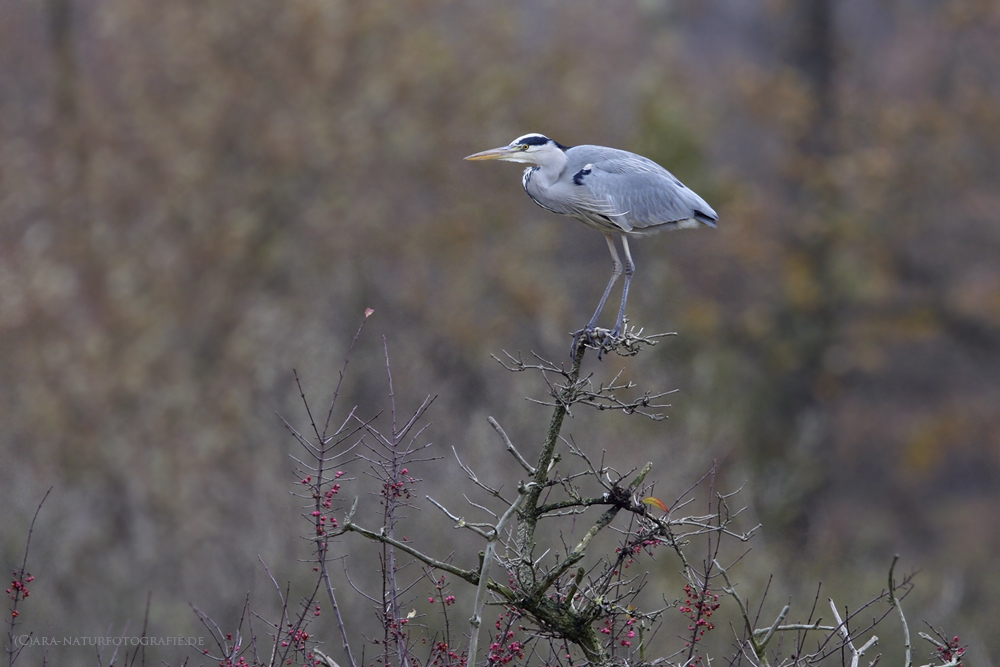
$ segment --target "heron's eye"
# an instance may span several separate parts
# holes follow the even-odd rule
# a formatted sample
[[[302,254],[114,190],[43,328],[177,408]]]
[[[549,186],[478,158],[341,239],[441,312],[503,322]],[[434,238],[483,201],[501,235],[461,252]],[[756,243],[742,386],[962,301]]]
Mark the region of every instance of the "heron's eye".
[[[529,146],[528,144],[521,144],[517,147],[519,151],[524,151],[528,150]]]

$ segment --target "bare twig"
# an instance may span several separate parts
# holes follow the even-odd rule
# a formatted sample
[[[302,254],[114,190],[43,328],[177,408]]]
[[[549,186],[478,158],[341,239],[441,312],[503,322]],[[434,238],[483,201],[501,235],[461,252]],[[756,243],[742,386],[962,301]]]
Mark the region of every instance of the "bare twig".
[[[26,585],[34,579],[27,571],[27,564],[31,540],[37,518],[44,503],[54,487],[49,487],[37,505],[28,529],[22,561],[20,568],[14,572],[14,579],[8,594],[12,601],[8,623],[8,643],[7,647],[8,661],[8,666],[12,667],[26,644],[23,640],[16,646],[15,631],[20,613],[18,609],[19,602],[27,597],[28,593]],[[33,633],[28,633],[26,638],[30,639]]]
[[[869,648],[878,644],[878,637],[874,635],[870,637],[868,641],[859,648],[855,647],[852,636],[848,629],[846,622],[842,619],[833,600],[829,599],[830,607],[837,625],[837,630],[843,638],[844,644],[851,652],[851,667],[858,667],[860,659]]]
[[[487,420],[496,431],[504,443],[508,451],[529,475],[534,475],[535,471],[533,467],[527,462],[514,446],[498,422],[492,417],[488,417]]]
[[[888,597],[890,606],[897,609],[903,631],[904,638],[905,656],[904,667],[912,667],[912,662],[911,639],[908,625],[901,605],[896,598],[895,593],[894,568],[899,559],[899,555],[894,555],[890,568],[888,578]]]

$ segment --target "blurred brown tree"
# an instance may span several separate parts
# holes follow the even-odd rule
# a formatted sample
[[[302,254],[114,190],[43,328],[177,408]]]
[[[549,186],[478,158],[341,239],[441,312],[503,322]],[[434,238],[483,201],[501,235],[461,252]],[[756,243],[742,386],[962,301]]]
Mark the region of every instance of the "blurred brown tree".
[[[863,571],[898,550],[911,550],[928,564],[927,615],[961,613],[1000,652],[984,621],[1000,613],[992,562],[1000,534],[995,507],[1000,469],[996,407],[1000,401],[1000,189],[1000,74],[994,66],[1000,11],[988,0],[935,3],[786,2],[506,3],[320,1],[264,2],[7,0],[0,23],[0,398],[4,555],[48,483],[58,518],[37,544],[53,588],[35,587],[52,627],[64,632],[86,620],[101,626],[139,616],[146,589],[154,589],[155,622],[172,631],[189,621],[184,603],[197,591],[237,610],[246,583],[259,575],[253,555],[293,557],[299,546],[271,499],[283,492],[283,448],[274,410],[292,411],[289,373],[295,365],[313,388],[325,387],[357,314],[371,305],[394,350],[399,393],[420,383],[442,394],[434,439],[483,458],[484,412],[505,413],[511,437],[531,437],[540,417],[521,402],[518,381],[498,376],[487,355],[500,349],[563,349],[607,277],[601,237],[536,209],[520,190],[517,170],[469,170],[460,157],[534,130],[564,142],[614,145],[657,158],[710,200],[722,217],[719,232],[665,234],[641,244],[630,316],[635,325],[681,332],[642,373],[674,376],[682,389],[665,451],[662,429],[629,432],[675,459],[677,480],[718,456],[735,479],[747,474],[776,559],[790,543],[801,561]],[[380,371],[351,387],[349,401],[376,406],[383,396]],[[578,420],[574,430],[612,444],[625,425]],[[358,354],[361,368],[380,368],[379,349]],[[649,452],[616,452],[625,465]]]

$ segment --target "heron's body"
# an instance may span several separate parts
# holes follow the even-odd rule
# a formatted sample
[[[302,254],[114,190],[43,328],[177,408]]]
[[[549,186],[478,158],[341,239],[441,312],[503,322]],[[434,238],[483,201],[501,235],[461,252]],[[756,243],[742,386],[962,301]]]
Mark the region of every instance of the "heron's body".
[[[627,151],[592,145],[566,147],[540,134],[527,134],[507,146],[469,156],[471,160],[499,159],[536,165],[525,169],[522,181],[525,190],[536,203],[547,210],[572,217],[605,234],[613,259],[613,274],[596,312],[582,334],[592,332],[610,292],[623,270],[626,276],[618,319],[612,335],[616,337],[621,333],[630,281],[634,270],[627,239],[668,229],[697,227],[704,224],[715,228],[718,217],[715,211],[700,197],[664,168],[651,160]],[[625,259],[624,268],[616,250],[615,237],[621,238]]]
[[[599,146],[583,145],[555,151],[544,164],[526,169],[522,180],[525,190],[537,204],[553,212],[571,216],[599,231],[639,236],[673,228],[696,227],[704,223],[714,227],[717,217],[715,211],[701,198],[660,165],[648,159],[630,152]]]

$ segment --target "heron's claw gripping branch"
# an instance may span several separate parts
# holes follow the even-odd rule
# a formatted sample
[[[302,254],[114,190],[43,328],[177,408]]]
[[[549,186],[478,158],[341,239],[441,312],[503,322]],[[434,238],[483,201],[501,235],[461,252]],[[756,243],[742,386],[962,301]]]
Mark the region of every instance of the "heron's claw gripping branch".
[[[620,356],[633,356],[639,353],[643,345],[655,345],[658,338],[674,335],[676,333],[662,333],[647,336],[643,334],[643,328],[636,331],[635,327],[628,327],[626,318],[623,331],[619,333],[613,330],[598,327],[590,328],[584,328],[574,333],[571,349],[571,357],[575,359],[580,346],[598,350],[598,359],[601,359],[605,352],[614,352]]]

